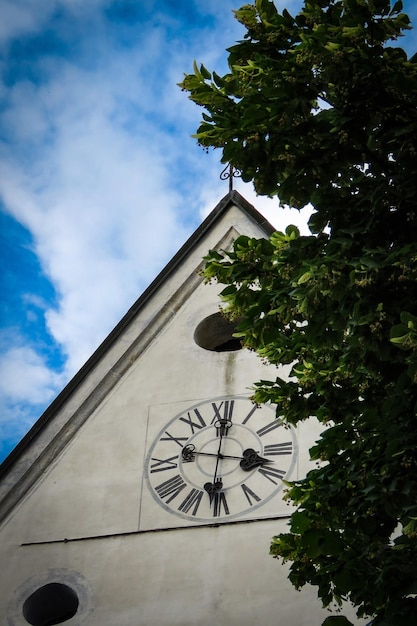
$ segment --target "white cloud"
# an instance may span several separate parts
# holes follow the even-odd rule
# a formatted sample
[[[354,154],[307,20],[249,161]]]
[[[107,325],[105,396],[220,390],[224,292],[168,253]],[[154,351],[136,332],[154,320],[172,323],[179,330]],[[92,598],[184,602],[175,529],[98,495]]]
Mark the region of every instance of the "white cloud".
[[[0,457],[6,455],[10,450],[10,446],[16,444],[32,425],[34,421],[34,413],[40,414],[53,399],[67,381],[65,375],[57,373],[49,367],[44,358],[32,347],[27,345],[22,337],[18,336],[14,330],[1,332],[1,343],[9,343],[11,347],[0,353]]]
[[[23,146],[16,160],[5,145],[2,150],[5,173],[2,194],[9,211],[31,231],[42,267],[58,293],[58,307],[45,312],[48,329],[68,358],[66,368],[68,376],[78,369],[120,317],[189,234],[181,225],[182,201],[212,209],[227,191],[227,183],[219,181],[218,153],[206,156],[187,135],[195,128],[200,112],[175,85],[190,60],[190,52],[185,45],[175,46],[164,40],[165,29],[160,25],[145,32],[136,49],[104,51],[102,42],[97,46],[100,53],[93,70],[61,60],[54,65],[49,61],[45,71],[49,79],[38,85],[23,80],[10,89],[10,107],[4,117],[15,146]],[[199,50],[213,65],[223,50],[213,45],[214,34],[210,34]],[[184,165],[177,170],[189,181],[181,183],[193,199],[179,196],[173,174],[180,161]],[[169,47],[173,53],[158,79],[161,51]],[[261,203],[247,184],[243,194],[260,209]],[[174,122],[176,135],[185,128],[180,143],[171,133]],[[198,153],[199,159],[193,162],[192,155]]]
[[[55,0],[42,0],[41,3],[36,0],[28,1],[20,3],[15,0],[3,0],[1,6],[2,18],[0,21],[0,45],[15,37],[31,32],[37,31],[43,25],[53,9],[53,7],[56,3]]]
[[[72,0],[2,0],[1,7],[0,36],[0,45],[4,45],[16,37],[39,33],[45,25],[54,12],[65,9],[76,15],[81,19],[86,15],[93,15],[98,13],[98,9],[107,7],[111,2],[111,0]]]
[[[25,345],[12,347],[0,356],[0,394],[7,402],[14,403],[22,401],[30,397],[33,404],[44,403],[51,400],[62,382],[62,377],[56,374],[51,374],[50,370],[40,355],[36,353],[33,349]]]
[[[308,220],[312,212],[312,208],[306,207],[300,211],[293,209],[285,208],[279,205],[279,201],[276,197],[271,199],[264,196],[258,196],[251,185],[241,183],[236,186],[250,203],[254,205],[257,210],[263,214],[273,227],[283,232],[288,225],[293,224],[297,226],[303,235],[307,235],[311,234],[307,225]]]
[[[89,116],[83,115],[83,124],[73,123],[62,127],[51,154],[38,167],[38,172],[25,173],[16,169],[9,170],[2,191],[10,211],[33,233],[37,253],[46,272],[59,294],[59,309],[47,311],[48,325],[56,341],[62,345],[69,358],[68,367],[72,373],[79,367],[166,260],[184,240],[185,234],[176,217],[180,197],[170,190],[164,161],[167,157],[150,146],[139,144],[125,132],[117,132],[105,117],[95,110]]]

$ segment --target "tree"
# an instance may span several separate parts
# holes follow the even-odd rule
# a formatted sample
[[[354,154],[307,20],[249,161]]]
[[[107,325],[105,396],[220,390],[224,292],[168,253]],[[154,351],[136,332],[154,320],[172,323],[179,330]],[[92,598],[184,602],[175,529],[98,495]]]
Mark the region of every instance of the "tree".
[[[247,31],[243,40],[228,49],[229,72],[224,77],[195,64],[193,74],[186,75],[181,85],[205,111],[196,136],[202,146],[222,149],[222,161],[240,170],[245,181],[253,181],[258,194],[277,195],[282,204],[300,209],[310,202],[315,211],[309,221],[311,236],[301,236],[294,226],[267,239],[237,238],[232,251],[209,253],[204,275],[226,285],[222,293],[226,314],[240,320],[238,330],[244,344],[272,364],[292,364],[292,379],[257,382],[254,401],[276,403],[278,415],[292,425],[313,415],[327,428],[310,452],[317,465],[304,479],[290,484],[287,497],[298,507],[291,519],[290,532],[274,537],[270,553],[291,562],[289,578],[298,589],[306,583],[316,585],[324,606],[350,601],[360,616],[373,616],[373,626],[412,626],[417,610],[417,380],[417,54],[409,60],[396,41],[410,25],[399,0],[391,8],[389,0],[308,0],[295,18],[286,9],[280,14],[270,0],[259,0],[234,12]],[[326,626],[351,623],[343,616],[325,619]]]

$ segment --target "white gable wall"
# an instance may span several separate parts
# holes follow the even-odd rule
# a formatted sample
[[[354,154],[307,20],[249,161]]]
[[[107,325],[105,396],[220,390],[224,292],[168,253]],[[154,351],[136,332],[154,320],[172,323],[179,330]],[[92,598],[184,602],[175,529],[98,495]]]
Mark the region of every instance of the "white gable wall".
[[[264,507],[231,523],[209,524],[173,515],[154,500],[143,476],[147,453],[157,431],[187,406],[215,398],[248,395],[250,386],[258,379],[286,375],[262,364],[255,354],[245,350],[216,353],[197,347],[192,336],[199,321],[218,310],[218,285],[204,285],[196,271],[208,249],[221,243],[225,247],[238,232],[262,237],[262,229],[238,207],[231,207],[157,290],[62,407],[20,466],[37,454],[51,433],[65,432],[68,442],[49,464],[40,456],[45,469],[0,527],[0,559],[4,565],[0,574],[0,616],[8,626],[27,626],[22,614],[23,601],[35,590],[48,582],[59,580],[75,589],[81,602],[77,614],[64,624],[99,626],[234,626],[284,624],[291,626],[319,626],[326,615],[315,597],[315,589],[297,593],[286,579],[287,568],[268,556],[270,538],[286,528],[288,511],[280,493]],[[292,478],[304,475],[309,466],[307,450],[317,436],[318,426],[313,422],[299,428],[299,456]],[[82,410],[89,415],[79,428],[71,417]],[[102,382],[113,378],[113,385]]]

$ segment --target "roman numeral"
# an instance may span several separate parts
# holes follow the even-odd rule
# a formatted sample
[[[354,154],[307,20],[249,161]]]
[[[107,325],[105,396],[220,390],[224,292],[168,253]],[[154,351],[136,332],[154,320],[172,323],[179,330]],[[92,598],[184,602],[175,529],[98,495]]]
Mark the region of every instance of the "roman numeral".
[[[212,500],[213,506],[213,516],[218,517],[224,515],[229,515],[229,509],[226,498],[225,493],[222,491],[216,492],[213,496]]]
[[[280,484],[275,479],[281,480],[285,476],[285,472],[281,470],[275,468],[267,467],[260,467],[258,470],[260,474],[261,474],[266,478],[275,484]]]
[[[195,416],[197,417],[198,421],[198,423],[194,421],[192,421],[192,417],[189,411],[188,414],[187,412],[188,418],[184,417],[180,417],[179,419],[190,426],[190,428],[193,434],[195,433],[195,429],[200,429],[206,426],[206,424],[200,413],[198,409],[194,409]]]
[[[166,499],[167,504],[171,502],[186,486],[186,484],[183,480],[180,475],[177,475],[155,487],[155,490],[158,494],[161,499]]]
[[[212,405],[215,415],[211,423],[213,423],[218,420],[223,420],[232,421],[232,417],[234,406],[234,400],[228,401],[230,400],[225,400],[218,405],[213,402]]]
[[[281,426],[282,422],[275,420],[257,431],[258,436],[262,436]]]
[[[267,445],[264,448],[264,454],[273,456],[278,455],[287,455],[292,453],[292,442],[284,442],[282,443]]]
[[[254,502],[253,501],[259,502],[261,499],[258,495],[253,492],[245,483],[241,484],[241,487],[246,498],[250,506],[252,506]]]
[[[215,413],[214,417],[211,423],[215,425],[216,431],[216,436],[219,437],[227,436],[229,430],[232,425],[232,417],[234,406],[234,400],[228,401],[227,400],[222,402],[218,405],[215,403],[211,403]]]
[[[177,468],[178,464],[178,456],[174,456],[163,460],[155,458],[151,458],[151,461],[155,461],[150,467],[150,473],[153,473]]]
[[[256,406],[255,404],[251,409],[250,411],[243,421],[242,424],[246,424],[254,413],[258,408],[257,404]]]
[[[193,488],[178,508],[178,510],[182,511],[187,514],[193,506],[194,507],[191,513],[194,517],[196,515],[203,496],[204,492],[197,489]]]
[[[183,446],[182,441],[187,441],[188,438],[186,437],[175,437],[172,435],[167,431],[166,430],[164,434],[168,436],[166,437],[161,437],[160,441],[173,441],[177,443],[182,449]]]

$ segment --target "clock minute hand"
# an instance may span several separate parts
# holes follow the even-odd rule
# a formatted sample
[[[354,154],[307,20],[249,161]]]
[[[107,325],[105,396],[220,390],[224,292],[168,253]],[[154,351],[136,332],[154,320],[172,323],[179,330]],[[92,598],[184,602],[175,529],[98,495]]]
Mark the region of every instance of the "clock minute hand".
[[[223,457],[221,453],[222,442],[225,430],[220,430],[220,437],[218,449],[217,453],[209,456],[216,456],[216,462],[214,474],[213,481],[212,483],[208,482],[204,484],[204,490],[208,493],[209,497],[210,505],[214,504],[214,514],[217,515],[218,507],[218,496],[219,492],[223,489],[223,484],[222,479],[218,477],[218,472],[220,461]]]
[[[204,490],[208,493],[210,501],[210,504],[212,504],[214,499],[215,499],[216,494],[220,492],[223,488],[223,484],[221,480],[217,479],[212,483],[208,482],[204,484]]]

